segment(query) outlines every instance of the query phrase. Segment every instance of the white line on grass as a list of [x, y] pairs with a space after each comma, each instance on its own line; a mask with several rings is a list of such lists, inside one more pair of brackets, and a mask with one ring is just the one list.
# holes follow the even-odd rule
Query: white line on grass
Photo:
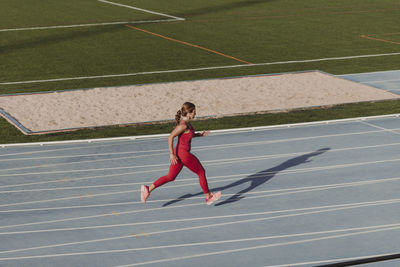
[[36, 80], [24, 81], [4, 82], [0, 83], [0, 85], [12, 85], [25, 84], [42, 83], [64, 81], [78, 80], [99, 79], [111, 78], [124, 77], [144, 75], [159, 74], [175, 73], [182, 72], [189, 72], [210, 70], [225, 69], [231, 68], [252, 67], [258, 66], [279, 65], [287, 64], [306, 63], [328, 61], [344, 60], [353, 59], [364, 58], [377, 57], [392, 56], [396, 56], [400, 55], [400, 52], [396, 53], [375, 54], [341, 57], [326, 58], [303, 60], [284, 61], [276, 62], [272, 62], [251, 64], [231, 65], [226, 66], [206, 67], [201, 68], [181, 69], [158, 71], [154, 71], [131, 73], [90, 76], [73, 77], [63, 78], [50, 79]]
[[166, 14], [158, 12], [148, 10], [127, 5], [113, 2], [104, 0], [99, 0], [97, 1], [101, 2], [117, 6], [123, 7], [140, 11], [147, 13], [158, 15], [171, 18], [177, 20], [184, 20], [186, 19], [182, 18]]
[[151, 23], [166, 22], [177, 21], [177, 19], [162, 19], [160, 20], [150, 20], [136, 21], [114, 22], [95, 23], [87, 24], [63, 25], [47, 26], [30, 27], [22, 28], [20, 28], [0, 29], [0, 32], [9, 32], [19, 31], [40, 30], [58, 29], [69, 28], [90, 27], [98, 26], [117, 25], [132, 24]]
[[126, 249], [116, 250], [94, 251], [70, 253], [58, 254], [51, 254], [34, 256], [25, 256], [5, 258], [0, 258], [1, 261], [10, 260], [32, 259], [43, 258], [73, 256], [83, 255], [104, 254], [117, 253], [139, 251], [151, 250], [158, 249], [166, 249], [183, 247], [211, 245], [225, 244], [241, 242], [248, 242], [264, 240], [277, 239], [298, 237], [314, 235], [332, 234], [336, 233], [358, 231], [362, 231], [376, 229], [384, 229], [396, 227], [400, 226], [400, 224], [389, 224], [385, 225], [377, 225], [361, 227], [346, 228], [331, 230], [312, 232], [307, 232], [292, 234], [283, 235], [267, 236], [263, 236], [251, 238], [246, 238], [226, 240], [203, 242], [190, 243], [176, 244], [170, 244], [166, 245], [149, 247]]

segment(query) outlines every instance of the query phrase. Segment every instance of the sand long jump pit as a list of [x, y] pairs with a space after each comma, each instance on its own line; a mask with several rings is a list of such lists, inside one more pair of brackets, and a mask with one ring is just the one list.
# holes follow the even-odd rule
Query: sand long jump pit
[[332, 75], [316, 71], [305, 72], [228, 78], [152, 84], [52, 92], [1, 96], [0, 101], [1, 115], [14, 125], [25, 134], [41, 134], [104, 126], [137, 124], [155, 122], [173, 121], [177, 111], [184, 102], [189, 101], [196, 104], [198, 117], [217, 117], [266, 112], [286, 111], [295, 109], [333, 105], [349, 103], [395, 99], [400, 96], [386, 91], [339, 78]]

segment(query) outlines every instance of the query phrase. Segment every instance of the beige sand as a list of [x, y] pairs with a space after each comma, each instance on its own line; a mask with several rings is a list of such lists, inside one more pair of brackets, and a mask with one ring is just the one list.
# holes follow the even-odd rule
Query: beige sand
[[84, 90], [0, 97], [0, 107], [31, 131], [53, 131], [61, 129], [112, 125], [171, 120], [183, 102], [190, 101], [196, 104], [198, 117], [211, 116], [216, 116], [301, 108], [330, 105], [353, 102], [383, 100], [399, 98], [399, 96], [385, 91], [338, 78], [330, 75], [318, 72], [300, 73], [249, 77], [155, 84], [109, 88], [99, 88]]

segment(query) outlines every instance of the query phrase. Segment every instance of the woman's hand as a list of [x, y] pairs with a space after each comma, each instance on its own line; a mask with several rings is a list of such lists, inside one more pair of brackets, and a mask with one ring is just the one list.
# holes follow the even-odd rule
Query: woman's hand
[[203, 131], [203, 132], [198, 134], [198, 136], [202, 137], [207, 136], [209, 135], [210, 131]]
[[171, 153], [170, 154], [170, 163], [173, 164], [177, 164], [178, 163], [178, 159], [175, 154]]

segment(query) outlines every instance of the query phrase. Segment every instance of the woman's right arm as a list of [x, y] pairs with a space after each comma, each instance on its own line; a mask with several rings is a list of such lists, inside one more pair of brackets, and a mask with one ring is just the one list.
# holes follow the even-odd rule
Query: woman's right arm
[[173, 145], [174, 139], [175, 137], [180, 135], [182, 133], [187, 129], [187, 126], [188, 125], [180, 123], [182, 124], [177, 125], [173, 131], [171, 133], [168, 138], [168, 142], [170, 153], [170, 163], [172, 164], [176, 164], [178, 161], [176, 156], [174, 153]]

